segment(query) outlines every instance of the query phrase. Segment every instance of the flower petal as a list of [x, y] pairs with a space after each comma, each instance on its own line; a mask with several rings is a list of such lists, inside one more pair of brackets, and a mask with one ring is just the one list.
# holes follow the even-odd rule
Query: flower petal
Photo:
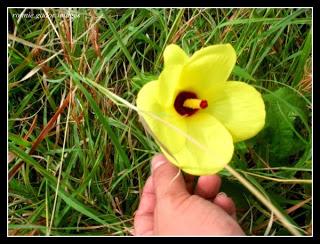
[[183, 66], [181, 65], [175, 65], [168, 68], [164, 68], [164, 69], [161, 73], [158, 79], [159, 84], [159, 88], [156, 94], [152, 94], [157, 96], [155, 97], [157, 98], [159, 103], [163, 105], [165, 107], [173, 107], [174, 102], [175, 98], [178, 93], [178, 90], [177, 90], [180, 77]]
[[225, 126], [231, 133], [235, 142], [248, 139], [256, 135], [263, 127], [265, 123], [265, 106], [261, 95], [254, 87], [243, 82], [233, 81], [227, 81], [225, 88], [218, 96], [210, 98], [208, 102], [209, 104], [207, 110]]
[[165, 49], [163, 54], [164, 60], [164, 66], [165, 68], [169, 66], [176, 65], [183, 65], [187, 62], [189, 58], [185, 52], [177, 45], [173, 44], [169, 44]]
[[226, 128], [216, 119], [212, 116], [206, 113], [199, 113], [187, 118], [187, 133], [205, 148], [201, 147], [187, 139], [185, 146], [178, 152], [174, 153], [172, 157], [163, 150], [162, 151], [171, 162], [186, 172], [193, 175], [209, 175], [219, 172], [227, 164], [228, 164], [232, 157], [234, 148], [233, 145], [232, 137]]
[[205, 56], [212, 55], [227, 56], [231, 58], [231, 59], [235, 59], [236, 57], [236, 53], [232, 45], [230, 44], [219, 44], [215, 45], [212, 45], [201, 49], [195, 52], [190, 59], [190, 62], [192, 62], [196, 60]]
[[154, 94], [158, 93], [159, 85], [159, 81], [151, 81], [144, 85], [139, 92], [137, 98], [137, 108], [141, 111], [140, 115], [146, 123], [149, 130], [157, 139], [161, 145], [163, 145], [172, 153], [179, 151], [184, 145], [186, 140], [181, 134], [178, 130], [186, 131], [186, 124], [184, 119], [175, 112], [174, 108], [168, 109], [159, 104]]
[[236, 60], [236, 52], [230, 44], [225, 44], [223, 45], [214, 45], [200, 50], [194, 53], [194, 54], [189, 60], [184, 67], [181, 74], [179, 85], [180, 90], [190, 90], [197, 93], [199, 98], [206, 98], [210, 94], [219, 93], [230, 74], [235, 64]]
[[177, 93], [177, 89], [183, 65], [187, 62], [189, 58], [185, 52], [177, 45], [171, 44], [165, 48], [163, 56], [164, 56], [164, 68], [159, 77], [159, 90], [158, 99], [160, 103], [167, 107], [173, 106], [174, 100]]

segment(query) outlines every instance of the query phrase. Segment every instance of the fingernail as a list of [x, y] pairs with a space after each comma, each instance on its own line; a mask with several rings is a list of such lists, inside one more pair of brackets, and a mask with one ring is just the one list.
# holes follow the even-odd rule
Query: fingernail
[[167, 161], [163, 155], [159, 154], [155, 156], [154, 156], [151, 163], [151, 169], [153, 173], [158, 167], [159, 167]]
[[227, 197], [227, 194], [223, 192], [219, 192], [217, 195], [217, 196], [222, 197]]

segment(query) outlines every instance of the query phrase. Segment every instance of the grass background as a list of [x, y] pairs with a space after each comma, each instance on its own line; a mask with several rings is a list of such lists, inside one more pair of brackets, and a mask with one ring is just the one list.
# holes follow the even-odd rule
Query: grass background
[[[237, 53], [238, 59], [230, 79], [240, 80], [255, 86], [263, 95], [267, 111], [266, 126], [257, 136], [247, 141], [236, 144], [234, 156], [230, 165], [245, 177], [259, 190], [305, 235], [312, 234], [312, 183], [312, 150], [311, 103], [312, 81], [311, 77], [312, 9], [46, 9], [9, 9], [9, 44], [8, 51], [9, 65], [8, 142], [9, 146], [8, 159], [8, 230], [10, 235], [129, 235], [133, 222], [133, 215], [139, 203], [139, 195], [150, 172], [149, 163], [152, 156], [159, 151], [158, 147], [139, 122], [137, 113], [125, 106], [115, 103], [98, 89], [88, 85], [84, 80], [88, 79], [97, 83], [133, 104], [141, 86], [159, 75], [163, 64], [162, 54], [167, 44], [176, 42], [190, 55], [202, 47], [218, 43], [232, 43]], [[291, 235], [264, 206], [226, 171], [221, 171], [224, 191], [233, 198], [237, 205], [239, 223], [248, 235]]]

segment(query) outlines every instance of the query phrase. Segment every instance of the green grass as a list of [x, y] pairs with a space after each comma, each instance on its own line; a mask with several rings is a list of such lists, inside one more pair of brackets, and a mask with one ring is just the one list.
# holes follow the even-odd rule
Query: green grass
[[[134, 105], [136, 96], [143, 84], [158, 77], [163, 67], [162, 54], [167, 44], [178, 43], [189, 55], [204, 46], [219, 43], [231, 43], [237, 51], [237, 62], [230, 79], [240, 80], [255, 86], [263, 95], [267, 111], [266, 126], [257, 136], [247, 141], [236, 144], [234, 156], [230, 165], [270, 200], [303, 235], [310, 235], [312, 231], [311, 180], [312, 173], [311, 82], [311, 30], [312, 18], [310, 9], [83, 9], [71, 9], [73, 20], [58, 14], [68, 14], [68, 9], [51, 9], [46, 11], [52, 18], [34, 18], [38, 14], [46, 15], [42, 9], [34, 10], [27, 9], [25, 13], [34, 13], [33, 17], [17, 18], [24, 9], [9, 9], [15, 28], [9, 37], [9, 123], [9, 158], [15, 155], [8, 163], [9, 172], [21, 164], [16, 173], [9, 181], [8, 213], [9, 221], [9, 235], [129, 235], [133, 222], [133, 215], [139, 203], [139, 195], [150, 172], [150, 159], [160, 149], [154, 140], [145, 132], [136, 112], [129, 107], [116, 101], [86, 81], [93, 81]], [[270, 226], [271, 212], [227, 171], [223, 169], [220, 173], [223, 179], [222, 189], [235, 200], [238, 210], [238, 218], [242, 227], [248, 235], [290, 235], [287, 229], [275, 218]], [[30, 153], [32, 146], [48, 123], [54, 117], [53, 128], [43, 135], [34, 151]], [[53, 116], [71, 91], [71, 98], [59, 115]]]

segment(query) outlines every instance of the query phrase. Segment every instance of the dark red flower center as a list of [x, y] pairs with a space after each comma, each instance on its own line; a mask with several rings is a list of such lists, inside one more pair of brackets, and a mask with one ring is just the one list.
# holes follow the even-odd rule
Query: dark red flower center
[[[184, 116], [190, 116], [197, 112], [200, 108], [203, 109], [207, 107], [208, 106], [208, 102], [205, 100], [200, 100], [195, 93], [186, 91], [181, 91], [177, 96], [174, 103], [175, 110], [181, 115]], [[191, 100], [195, 100], [193, 101], [197, 106], [186, 106], [185, 103], [188, 99]]]

